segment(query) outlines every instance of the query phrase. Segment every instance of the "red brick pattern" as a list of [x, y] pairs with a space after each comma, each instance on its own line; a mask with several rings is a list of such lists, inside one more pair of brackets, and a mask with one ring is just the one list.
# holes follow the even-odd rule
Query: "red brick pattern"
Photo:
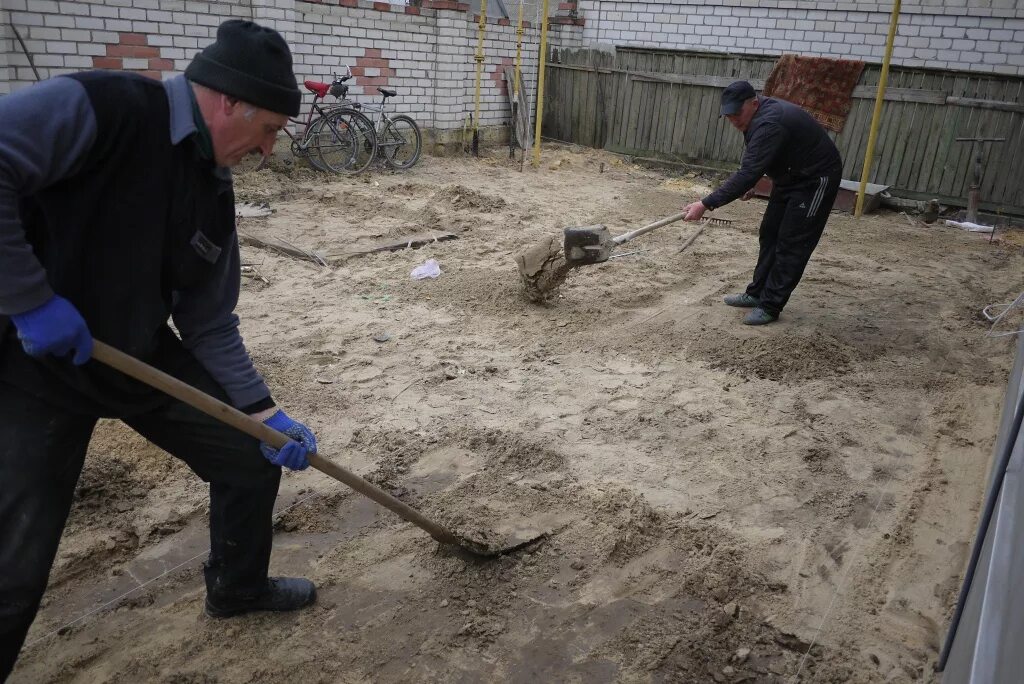
[[117, 43], [106, 43], [106, 56], [93, 56], [93, 69], [125, 70], [124, 59], [140, 60], [146, 60], [146, 68], [132, 68], [127, 70], [158, 80], [162, 79], [163, 72], [175, 70], [173, 60], [162, 58], [158, 47], [148, 45], [148, 38], [145, 34], [121, 32]]
[[428, 7], [432, 9], [441, 10], [453, 10], [465, 12], [468, 12], [469, 8], [468, 3], [461, 3], [454, 0], [424, 0], [424, 7]]
[[382, 48], [365, 48], [363, 56], [356, 58], [352, 72], [357, 86], [361, 86], [364, 94], [376, 95], [376, 87], [388, 85], [390, 77], [395, 75], [395, 70], [389, 67], [390, 59], [382, 57]]
[[490, 78], [496, 85], [504, 97], [508, 98], [509, 92], [509, 86], [504, 77], [504, 68], [514, 66], [514, 59], [511, 57], [502, 57], [500, 64], [495, 65], [490, 74]]

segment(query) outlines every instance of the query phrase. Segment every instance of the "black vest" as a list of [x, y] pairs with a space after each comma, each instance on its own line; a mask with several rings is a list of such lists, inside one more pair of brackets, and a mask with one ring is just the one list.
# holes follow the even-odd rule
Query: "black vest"
[[[107, 72], [87, 72], [69, 76], [84, 85], [97, 120], [96, 140], [75, 174], [21, 200], [20, 211], [27, 239], [45, 270], [52, 290], [71, 301], [82, 314], [95, 338], [173, 374], [189, 357], [168, 325], [173, 293], [195, 287], [213, 275], [215, 261], [227, 258], [226, 250], [234, 248], [234, 197], [229, 184], [215, 177], [213, 161], [203, 160], [193, 139], [171, 145], [169, 103], [163, 84], [145, 77]], [[36, 360], [24, 355], [12, 324], [0, 340], [0, 378], [71, 411], [103, 415], [123, 415], [149, 410], [165, 401], [162, 395], [93, 360], [78, 368], [66, 360], [49, 358]]]

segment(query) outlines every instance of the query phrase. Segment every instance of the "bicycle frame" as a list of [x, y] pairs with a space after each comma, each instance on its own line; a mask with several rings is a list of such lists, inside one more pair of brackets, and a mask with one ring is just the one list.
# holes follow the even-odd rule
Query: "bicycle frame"
[[308, 137], [309, 130], [313, 122], [320, 117], [324, 117], [333, 109], [341, 105], [341, 103], [325, 108], [321, 107], [317, 102], [322, 99], [318, 96], [315, 96], [307, 115], [305, 122], [297, 118], [289, 117], [289, 122], [303, 126], [301, 140], [296, 138], [287, 127], [282, 129], [295, 144], [303, 151], [308, 147], [312, 139]]
[[[355, 103], [361, 111], [364, 111], [373, 122], [376, 132], [381, 133], [386, 125], [391, 119], [387, 116], [386, 105], [386, 98], [382, 98], [380, 105], [372, 104]], [[379, 117], [375, 116], [379, 114]]]

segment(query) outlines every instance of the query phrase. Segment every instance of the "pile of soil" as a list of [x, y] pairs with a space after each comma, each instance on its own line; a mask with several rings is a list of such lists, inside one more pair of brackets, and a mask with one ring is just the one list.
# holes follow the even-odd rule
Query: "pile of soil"
[[[548, 535], [521, 551], [482, 563], [442, 548], [425, 533], [314, 470], [283, 474], [274, 531], [273, 574], [310, 577], [318, 585], [317, 605], [293, 614], [258, 614], [220, 622], [203, 617], [208, 484], [115, 421], [98, 426], [45, 601], [11, 681], [215, 682], [464, 680], [468, 681], [911, 682], [931, 671], [964, 567], [1012, 358], [1013, 338], [991, 338], [978, 310], [1017, 297], [1024, 260], [1017, 245], [937, 226], [911, 225], [899, 214], [833, 215], [803, 279], [777, 324], [751, 329], [720, 298], [743, 288], [754, 265], [763, 200], [736, 203], [715, 212], [733, 223], [709, 227], [683, 255], [677, 251], [694, 226], [665, 227], [629, 243], [637, 253], [568, 273], [560, 254], [561, 226], [606, 224], [614, 235], [676, 212], [707, 180], [636, 166], [606, 152], [546, 146], [541, 168], [521, 171], [503, 149], [481, 159], [425, 158], [409, 172], [329, 176], [293, 164], [237, 174], [239, 201], [270, 202], [271, 216], [243, 219], [246, 231], [328, 255], [329, 268], [247, 244], [242, 255], [268, 282], [245, 279], [237, 311], [246, 344], [281, 408], [316, 431], [321, 453], [459, 532], [493, 547], [537, 531]], [[458, 238], [393, 252], [361, 253], [378, 242], [436, 231]], [[411, 270], [431, 257], [442, 265], [437, 280], [412, 280]], [[524, 268], [541, 294], [542, 306], [522, 294]], [[541, 257], [511, 265], [517, 255], [540, 243]]]

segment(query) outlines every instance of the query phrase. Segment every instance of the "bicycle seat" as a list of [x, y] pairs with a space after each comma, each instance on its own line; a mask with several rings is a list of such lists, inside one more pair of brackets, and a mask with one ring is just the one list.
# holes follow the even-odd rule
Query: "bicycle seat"
[[325, 97], [330, 87], [330, 84], [311, 80], [305, 80], [304, 83], [305, 87], [311, 92], [315, 93], [319, 97]]
[[389, 97], [393, 97], [397, 95], [397, 91], [378, 87], [377, 89], [385, 98]]

